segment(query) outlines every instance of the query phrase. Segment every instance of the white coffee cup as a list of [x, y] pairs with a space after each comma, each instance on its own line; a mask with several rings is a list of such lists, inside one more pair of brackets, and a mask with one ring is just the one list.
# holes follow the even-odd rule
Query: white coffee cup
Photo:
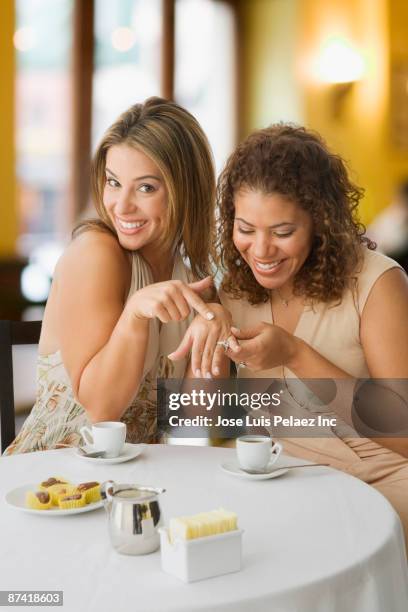
[[126, 426], [124, 423], [117, 421], [107, 421], [93, 424], [91, 428], [85, 426], [80, 429], [80, 432], [87, 444], [88, 444], [92, 447], [94, 451], [105, 451], [106, 457], [113, 458], [120, 455], [124, 447], [126, 436]]
[[243, 469], [254, 470], [261, 470], [276, 462], [282, 451], [282, 445], [278, 442], [274, 442], [269, 436], [257, 435], [246, 435], [237, 439], [236, 443], [236, 447], [238, 462]]

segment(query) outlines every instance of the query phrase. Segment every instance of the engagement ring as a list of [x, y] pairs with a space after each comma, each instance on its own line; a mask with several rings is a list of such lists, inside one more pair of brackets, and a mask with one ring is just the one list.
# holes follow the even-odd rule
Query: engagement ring
[[230, 346], [228, 340], [222, 340], [215, 343], [218, 345], [223, 346], [225, 352], [229, 350]]

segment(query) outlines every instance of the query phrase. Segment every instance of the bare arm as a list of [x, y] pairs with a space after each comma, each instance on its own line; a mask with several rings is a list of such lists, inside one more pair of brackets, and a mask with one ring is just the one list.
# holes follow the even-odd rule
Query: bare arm
[[[408, 379], [408, 279], [404, 272], [399, 269], [395, 268], [384, 273], [373, 286], [362, 313], [360, 336], [371, 378], [388, 379], [385, 383], [391, 389], [402, 395], [406, 405], [408, 398], [406, 394], [407, 383], [402, 383], [395, 379]], [[397, 438], [376, 438], [375, 441], [408, 458], [408, 439], [403, 437]], [[386, 411], [387, 407], [386, 403], [380, 408]]]
[[291, 355], [285, 364], [289, 369], [295, 373], [298, 378], [332, 378], [337, 379], [348, 378], [352, 378], [348, 373], [335, 365], [315, 350], [308, 344], [299, 338], [294, 337], [294, 347]]
[[57, 286], [58, 338], [64, 364], [69, 374], [75, 395], [88, 412], [92, 421], [105, 420], [116, 420], [120, 418], [137, 392], [142, 377], [149, 333], [149, 319], [156, 318], [165, 323], [184, 320], [193, 308], [206, 320], [214, 319], [214, 314], [199, 295], [212, 285], [212, 277], [186, 284], [178, 280], [172, 280], [150, 284], [138, 290], [126, 301], [131, 277], [130, 261], [114, 237], [103, 232], [87, 232], [74, 240], [59, 263], [57, 273]]
[[148, 338], [148, 321], [133, 317], [130, 309], [124, 306], [131, 274], [129, 260], [113, 236], [100, 232], [86, 232], [74, 240], [58, 264], [57, 275], [57, 302], [59, 343], [63, 361], [71, 380], [75, 396], [88, 412], [91, 421], [118, 420], [122, 415], [137, 391], [142, 376]]

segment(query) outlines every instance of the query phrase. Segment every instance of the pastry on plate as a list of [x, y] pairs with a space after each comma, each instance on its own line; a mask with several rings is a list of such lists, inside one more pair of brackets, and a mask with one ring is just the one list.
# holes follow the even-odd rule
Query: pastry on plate
[[26, 503], [27, 507], [37, 510], [45, 510], [49, 509], [52, 505], [51, 495], [46, 491], [29, 491], [26, 495]]
[[69, 481], [63, 478], [59, 477], [51, 477], [46, 480], [40, 483], [39, 488], [46, 491], [50, 494], [51, 498], [51, 502], [53, 506], [58, 506], [58, 502], [59, 496], [61, 492], [65, 492], [67, 494], [71, 493], [70, 485]]
[[69, 481], [61, 477], [51, 477], [46, 480], [41, 482], [39, 486], [41, 490], [47, 490], [47, 491], [52, 487], [56, 485], [65, 484], [69, 484]]
[[74, 493], [65, 496], [61, 496], [58, 498], [59, 508], [62, 509], [71, 509], [78, 508], [82, 507], [86, 505], [85, 495], [82, 493]]
[[77, 491], [85, 494], [86, 503], [90, 503], [95, 502], [101, 500], [100, 486], [99, 482], [93, 481], [91, 482], [80, 483], [76, 488]]

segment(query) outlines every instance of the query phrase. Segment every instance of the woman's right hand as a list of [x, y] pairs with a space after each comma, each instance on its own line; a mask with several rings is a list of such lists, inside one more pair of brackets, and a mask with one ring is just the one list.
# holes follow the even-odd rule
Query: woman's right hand
[[208, 320], [214, 319], [214, 313], [202, 299], [199, 294], [209, 289], [213, 283], [212, 277], [209, 276], [201, 280], [187, 284], [179, 280], [173, 280], [151, 284], [135, 292], [129, 301], [127, 307], [133, 316], [140, 320], [147, 320], [157, 317], [161, 322], [166, 323], [173, 321], [180, 321], [186, 319], [189, 315], [192, 309]]

